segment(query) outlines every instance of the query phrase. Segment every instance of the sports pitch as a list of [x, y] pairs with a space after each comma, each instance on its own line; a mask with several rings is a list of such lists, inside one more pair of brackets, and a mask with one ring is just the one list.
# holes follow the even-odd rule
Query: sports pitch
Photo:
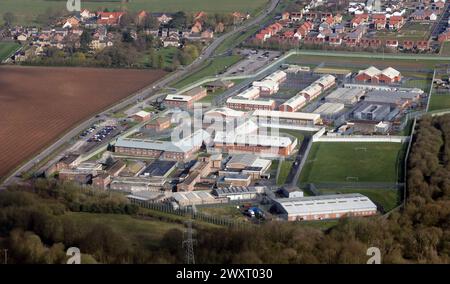
[[398, 164], [403, 152], [404, 144], [398, 143], [359, 143], [354, 142], [344, 143], [332, 143], [320, 142], [313, 144], [309, 155], [301, 174], [300, 181], [304, 183], [314, 183], [329, 182], [333, 183], [348, 182], [396, 182], [398, 179]]

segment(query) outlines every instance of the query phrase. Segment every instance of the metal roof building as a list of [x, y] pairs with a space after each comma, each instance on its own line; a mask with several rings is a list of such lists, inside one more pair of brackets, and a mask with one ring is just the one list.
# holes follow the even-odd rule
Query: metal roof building
[[322, 116], [330, 117], [339, 114], [343, 109], [344, 111], [345, 105], [342, 103], [334, 103], [326, 102], [313, 111], [313, 113], [318, 114], [319, 114]]
[[347, 106], [351, 106], [357, 103], [365, 93], [364, 90], [360, 89], [356, 89], [338, 88], [331, 93], [325, 98], [326, 102], [335, 103], [342, 103]]
[[326, 195], [305, 197], [293, 198], [275, 199], [274, 201], [278, 211], [281, 212], [282, 217], [290, 221], [310, 220], [333, 219], [348, 216], [367, 216], [376, 214], [377, 210], [377, 206], [367, 197], [358, 193], [353, 194], [346, 194]]

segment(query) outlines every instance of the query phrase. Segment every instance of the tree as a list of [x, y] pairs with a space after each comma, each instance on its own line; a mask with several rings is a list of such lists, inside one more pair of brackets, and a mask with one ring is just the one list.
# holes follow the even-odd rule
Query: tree
[[80, 50], [86, 52], [89, 50], [89, 44], [90, 44], [92, 40], [92, 36], [90, 31], [88, 30], [84, 30], [80, 37]]
[[4, 12], [3, 19], [4, 21], [6, 26], [10, 27], [11, 25], [12, 27], [13, 22], [17, 21], [16, 20], [16, 16], [11, 12], [6, 12], [5, 14]]

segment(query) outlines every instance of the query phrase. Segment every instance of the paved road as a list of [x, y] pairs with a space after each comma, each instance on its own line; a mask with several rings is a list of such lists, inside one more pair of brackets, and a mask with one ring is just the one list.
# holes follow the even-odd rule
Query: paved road
[[[144, 88], [110, 108], [99, 114], [103, 116], [110, 112], [114, 112], [123, 108], [144, 98], [155, 98], [162, 95], [155, 94], [157, 91], [170, 84], [193, 72], [198, 68], [212, 56], [214, 52], [220, 45], [224, 41], [235, 34], [245, 30], [261, 21], [273, 11], [278, 5], [280, 0], [272, 0], [265, 11], [258, 16], [245, 22], [242, 26], [214, 40], [208, 47], [204, 49], [199, 57], [191, 64], [183, 69], [171, 74], [156, 82]], [[42, 160], [51, 154], [66, 143], [70, 141], [82, 131], [98, 121], [98, 117], [92, 117], [70, 130], [61, 138], [49, 147], [43, 150], [32, 159], [28, 161], [19, 168], [7, 178], [4, 181], [2, 185], [5, 186], [12, 184], [19, 180], [16, 176], [31, 169]]]
[[305, 136], [303, 140], [299, 150], [292, 167], [290, 172], [286, 180], [286, 184], [293, 186], [297, 186], [301, 171], [306, 160], [308, 153], [308, 151], [311, 145], [312, 141], [312, 137], [310, 136]]

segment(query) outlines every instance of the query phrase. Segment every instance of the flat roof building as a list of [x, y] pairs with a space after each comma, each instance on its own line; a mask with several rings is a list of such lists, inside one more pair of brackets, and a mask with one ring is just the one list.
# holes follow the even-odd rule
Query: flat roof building
[[277, 209], [281, 214], [282, 217], [289, 221], [315, 220], [330, 219], [334, 219], [343, 217], [358, 216], [366, 216], [375, 215], [377, 212], [377, 206], [367, 197], [361, 194], [358, 193], [354, 194], [346, 194], [326, 195], [306, 197], [292, 198], [275, 199], [274, 202]]
[[355, 119], [362, 120], [366, 120], [381, 121], [385, 119], [391, 111], [391, 107], [389, 104], [375, 103], [366, 102], [362, 104], [355, 110], [353, 115]]
[[350, 106], [354, 105], [363, 97], [365, 93], [363, 89], [358, 89], [338, 88], [332, 92], [325, 98], [326, 102], [335, 103], [341, 103], [345, 105], [346, 106]]
[[293, 125], [312, 126], [321, 123], [321, 119], [320, 114], [312, 113], [293, 112], [277, 111], [267, 111], [257, 110], [253, 112], [252, 116], [256, 118], [258, 122], [270, 124], [276, 123], [282, 125]]
[[194, 88], [189, 90], [181, 94], [171, 94], [167, 95], [164, 101], [164, 102], [167, 106], [172, 107], [189, 108], [193, 107], [194, 102], [198, 101], [207, 96], [207, 89], [202, 87], [196, 87]]
[[334, 103], [326, 102], [318, 107], [317, 109], [313, 111], [313, 113], [318, 114], [323, 117], [327, 117], [328, 118], [333, 117], [339, 114], [344, 110], [345, 106], [343, 103]]
[[235, 97], [241, 99], [255, 99], [259, 97], [260, 93], [260, 88], [256, 86], [253, 86], [236, 95]]
[[269, 110], [274, 110], [276, 105], [274, 100], [264, 100], [260, 99], [256, 100], [251, 100], [241, 99], [234, 97], [235, 98], [231, 98], [227, 99], [227, 107], [232, 109], [248, 111], [260, 109]]
[[155, 160], [143, 170], [140, 174], [140, 176], [159, 177], [167, 178], [172, 171], [176, 168], [177, 162], [175, 161], [171, 161]]
[[149, 157], [157, 158], [161, 157], [167, 160], [184, 160], [190, 158], [195, 152], [199, 150], [203, 143], [209, 141], [210, 137], [208, 133], [204, 129], [199, 129], [190, 135], [178, 141], [163, 141], [143, 139], [125, 138], [118, 138], [114, 146], [116, 154], [117, 153], [125, 155]]

